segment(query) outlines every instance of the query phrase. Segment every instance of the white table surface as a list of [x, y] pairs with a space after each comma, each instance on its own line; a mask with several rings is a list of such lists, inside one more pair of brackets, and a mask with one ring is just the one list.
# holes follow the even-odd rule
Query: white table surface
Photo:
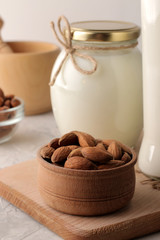
[[[36, 157], [36, 153], [39, 147], [47, 143], [52, 139], [59, 136], [59, 132], [56, 125], [52, 112], [44, 114], [33, 116], [26, 116], [23, 120], [19, 125], [17, 130], [13, 138], [8, 142], [4, 143], [0, 145], [0, 169], [26, 160], [32, 159]], [[62, 240], [62, 238], [58, 236], [17, 208], [2, 198], [0, 196], [0, 240], [23, 240], [21, 239], [30, 240]], [[156, 233], [142, 238], [137, 238], [143, 240], [160, 240], [160, 233]]]

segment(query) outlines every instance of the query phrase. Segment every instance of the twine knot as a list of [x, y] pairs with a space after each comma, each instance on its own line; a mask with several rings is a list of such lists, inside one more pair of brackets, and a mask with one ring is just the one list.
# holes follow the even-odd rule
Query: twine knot
[[[53, 22], [51, 22], [51, 27], [56, 38], [60, 44], [64, 47], [65, 51], [65, 55], [59, 66], [57, 70], [54, 74], [49, 84], [51, 87], [54, 83], [64, 63], [69, 55], [75, 68], [76, 69], [83, 74], [87, 74], [87, 75], [91, 74], [95, 72], [97, 68], [97, 64], [96, 60], [92, 57], [87, 55], [81, 54], [76, 50], [81, 49], [84, 49], [79, 47], [78, 49], [75, 47], [72, 46], [72, 41], [71, 30], [70, 25], [66, 17], [62, 16], [60, 16], [58, 20], [57, 25], [59, 32], [59, 33], [61, 36], [61, 38], [59, 37], [57, 32], [55, 28], [55, 26]], [[91, 70], [86, 70], [81, 68], [76, 61], [75, 55], [76, 56], [77, 56], [90, 62], [91, 62], [92, 66], [93, 66]], [[62, 29], [61, 24], [63, 20], [64, 24], [65, 23], [66, 33], [66, 35]]]
[[65, 49], [67, 54], [67, 55], [72, 54], [74, 53], [76, 49], [72, 48], [67, 48]]

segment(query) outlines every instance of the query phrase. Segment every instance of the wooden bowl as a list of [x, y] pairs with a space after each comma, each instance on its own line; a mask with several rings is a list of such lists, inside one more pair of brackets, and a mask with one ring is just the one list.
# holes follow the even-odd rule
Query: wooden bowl
[[8, 45], [13, 49], [14, 53], [0, 54], [0, 85], [6, 94], [10, 94], [11, 93], [23, 99], [25, 104], [25, 114], [28, 115], [43, 113], [51, 110], [50, 93], [49, 82], [52, 69], [54, 63], [56, 58], [59, 53], [59, 48], [55, 45], [50, 43], [42, 42], [22, 42], [8, 42]]
[[100, 215], [108, 213], [113, 212], [127, 205], [132, 198], [134, 193], [135, 187], [135, 175], [134, 166], [136, 162], [136, 154], [131, 148], [130, 150], [132, 157], [131, 161], [123, 165], [116, 168], [101, 170], [79, 170], [71, 169], [60, 167], [50, 163], [43, 159], [40, 155], [40, 149], [37, 156], [39, 164], [38, 173], [38, 187], [41, 195], [45, 202], [51, 207], [62, 212], [75, 215], [81, 215], [85, 216]]

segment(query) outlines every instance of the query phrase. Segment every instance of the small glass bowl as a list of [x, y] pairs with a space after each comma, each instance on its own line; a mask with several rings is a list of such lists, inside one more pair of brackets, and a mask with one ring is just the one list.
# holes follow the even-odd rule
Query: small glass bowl
[[20, 102], [20, 104], [18, 106], [5, 110], [0, 111], [0, 144], [7, 141], [11, 139], [14, 134], [18, 124], [23, 118], [24, 116], [24, 103], [22, 99], [16, 97]]

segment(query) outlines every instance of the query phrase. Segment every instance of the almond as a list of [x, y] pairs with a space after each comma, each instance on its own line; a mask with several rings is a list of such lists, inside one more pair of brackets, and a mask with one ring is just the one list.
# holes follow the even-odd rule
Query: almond
[[108, 147], [108, 152], [109, 152], [114, 156], [112, 157], [116, 160], [121, 159], [122, 155], [122, 150], [119, 144], [115, 141], [113, 141], [113, 143], [112, 141]]
[[102, 140], [102, 142], [108, 149], [108, 146], [115, 140], [110, 139], [106, 139], [108, 140]]
[[68, 159], [69, 157], [78, 156], [83, 157], [81, 150], [83, 148], [80, 147], [78, 148], [77, 148], [71, 151], [72, 152], [68, 155]]
[[71, 150], [71, 151], [80, 147], [81, 146], [74, 145], [70, 145], [68, 146]]
[[62, 136], [59, 140], [59, 145], [61, 146], [74, 145], [78, 145], [78, 138], [76, 134], [72, 132], [70, 132]]
[[58, 141], [59, 143], [59, 138], [56, 138], [52, 140], [48, 143], [48, 146], [53, 148], [56, 149], [59, 147]]
[[109, 169], [113, 168], [118, 167], [124, 164], [124, 161], [118, 160], [111, 160], [105, 164], [101, 165], [98, 166], [99, 171], [101, 169]]
[[64, 165], [65, 168], [77, 169], [84, 170], [96, 170], [97, 168], [97, 166], [93, 163], [87, 159], [82, 157], [76, 156], [74, 157], [72, 157], [68, 158]]
[[40, 154], [43, 158], [50, 159], [51, 159], [51, 157], [53, 153], [55, 150], [51, 147], [46, 146], [44, 147], [40, 150]]
[[[124, 152], [126, 152], [130, 154], [132, 154], [129, 148], [125, 145], [118, 141], [116, 141]], [[105, 140], [102, 140], [102, 141], [104, 145], [104, 146], [108, 147], [112, 142], [115, 142], [115, 140], [109, 139]]]
[[78, 138], [79, 144], [81, 147], [92, 147], [96, 145], [96, 140], [90, 135], [86, 133], [78, 131], [74, 131], [74, 132]]
[[106, 149], [103, 143], [101, 142], [100, 142], [95, 146], [105, 151]]
[[124, 153], [125, 152], [126, 152], [130, 154], [131, 156], [132, 154], [132, 153], [128, 147], [120, 142], [118, 142], [120, 146]]
[[20, 101], [18, 99], [14, 98], [12, 98], [11, 101], [11, 105], [12, 107], [16, 107], [16, 106], [20, 105]]
[[121, 160], [125, 162], [126, 163], [130, 161], [131, 159], [130, 155], [126, 152], [125, 152], [122, 157]]
[[4, 106], [6, 106], [10, 108], [11, 106], [11, 101], [8, 99], [4, 101]]
[[63, 146], [58, 148], [54, 151], [54, 152], [51, 158], [51, 160], [53, 163], [62, 162], [66, 160], [71, 151], [71, 149], [67, 146]]
[[97, 147], [85, 147], [84, 149], [83, 147], [81, 151], [83, 156], [88, 159], [92, 161], [101, 163], [105, 163], [110, 160], [114, 158], [112, 156], [107, 150], [103, 150]]

